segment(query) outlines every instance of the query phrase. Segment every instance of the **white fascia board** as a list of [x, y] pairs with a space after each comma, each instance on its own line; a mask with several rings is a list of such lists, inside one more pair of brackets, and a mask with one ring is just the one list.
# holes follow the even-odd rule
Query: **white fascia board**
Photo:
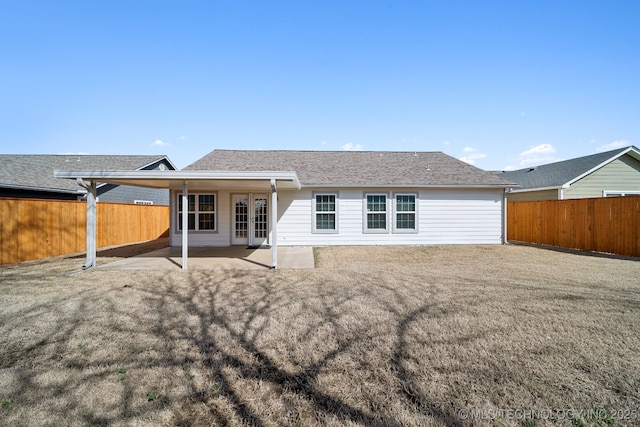
[[127, 180], [139, 181], [143, 182], [156, 180], [161, 181], [196, 181], [219, 180], [269, 180], [273, 179], [285, 181], [291, 181], [297, 189], [300, 189], [300, 184], [296, 172], [272, 171], [164, 171], [153, 170], [131, 171], [97, 170], [75, 171], [55, 170], [53, 175], [57, 178], [72, 179], [81, 178], [87, 180], [94, 180], [109, 183], [110, 181]]
[[553, 186], [549, 187], [530, 188], [522, 189], [514, 189], [509, 192], [513, 193], [517, 193], [530, 192], [539, 191], [558, 190], [564, 187], [561, 186]]
[[87, 191], [83, 190], [73, 190], [63, 189], [49, 188], [39, 187], [25, 186], [6, 184], [0, 184], [0, 188], [4, 188], [20, 190], [37, 191], [56, 193], [75, 194], [83, 194]]
[[517, 187], [519, 185], [505, 185], [501, 184], [495, 185], [435, 185], [401, 184], [395, 184], [391, 185], [385, 184], [355, 184], [351, 185], [337, 184], [314, 184], [312, 185], [302, 185], [302, 187], [311, 189], [316, 188], [346, 188], [350, 189], [357, 188], [387, 188], [391, 189], [400, 188], [413, 189], [432, 188], [436, 189], [440, 188], [453, 189], [466, 189], [470, 188], [487, 189], [500, 189]]
[[605, 161], [582, 174], [576, 177], [561, 186], [563, 189], [567, 189], [574, 183], [588, 175], [603, 167], [617, 159], [622, 156], [629, 153], [635, 158], [640, 159], [640, 153], [635, 147], [631, 146], [630, 147]]

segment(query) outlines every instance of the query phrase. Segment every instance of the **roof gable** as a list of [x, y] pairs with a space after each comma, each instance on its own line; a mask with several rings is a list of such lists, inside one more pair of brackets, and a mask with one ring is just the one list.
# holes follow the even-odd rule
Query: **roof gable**
[[623, 148], [567, 160], [548, 164], [511, 171], [499, 172], [496, 175], [519, 184], [520, 186], [519, 190], [528, 189], [560, 188], [570, 184], [590, 173], [600, 168], [623, 155], [629, 154], [640, 160], [640, 151], [636, 148], [632, 146]]
[[261, 150], [215, 150], [185, 168], [185, 170], [238, 171], [295, 171], [302, 186], [334, 186], [343, 187], [364, 186], [368, 187], [379, 186], [489, 186], [504, 187], [514, 185], [506, 180], [440, 152], [395, 152], [373, 151], [319, 151]]
[[174, 164], [164, 155], [157, 156], [141, 155], [0, 155], [0, 187], [30, 190], [40, 190], [57, 192], [74, 193], [83, 192], [74, 181], [56, 179], [53, 171], [57, 169], [68, 170], [140, 170], [165, 160], [170, 169], [176, 170]]

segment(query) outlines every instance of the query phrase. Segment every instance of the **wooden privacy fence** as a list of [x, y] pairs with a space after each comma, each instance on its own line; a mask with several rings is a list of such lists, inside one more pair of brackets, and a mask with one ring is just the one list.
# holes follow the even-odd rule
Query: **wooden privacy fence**
[[[86, 251], [86, 202], [49, 200], [0, 198], [0, 264], [6, 264]], [[169, 207], [112, 203], [97, 203], [97, 246], [102, 247], [147, 241], [168, 235], [169, 223]]]
[[507, 228], [508, 240], [542, 244], [574, 249], [611, 253], [632, 256], [640, 256], [640, 197], [621, 197], [543, 201], [509, 202], [507, 209]]

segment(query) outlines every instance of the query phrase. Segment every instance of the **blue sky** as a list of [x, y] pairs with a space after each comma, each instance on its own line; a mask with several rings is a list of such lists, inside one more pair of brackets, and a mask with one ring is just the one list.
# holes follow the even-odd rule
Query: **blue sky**
[[489, 170], [520, 168], [640, 143], [640, 1], [515, 1], [329, 1], [56, 1], [0, 0], [0, 153], [167, 154], [181, 169], [214, 149], [379, 150], [441, 151]]

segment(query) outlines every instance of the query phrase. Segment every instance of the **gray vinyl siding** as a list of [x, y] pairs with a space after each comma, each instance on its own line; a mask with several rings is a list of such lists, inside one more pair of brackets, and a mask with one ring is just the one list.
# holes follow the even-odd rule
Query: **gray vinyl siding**
[[151, 201], [155, 205], [169, 205], [169, 190], [156, 189], [141, 187], [121, 185], [105, 185], [98, 190], [98, 197], [100, 202], [134, 203], [137, 200]]
[[552, 190], [532, 191], [512, 193], [508, 193], [507, 197], [509, 202], [522, 201], [531, 201], [554, 200], [558, 199], [558, 189], [550, 189]]
[[[104, 202], [133, 203], [137, 200], [150, 201], [155, 205], [169, 205], [169, 190], [148, 188], [143, 187], [120, 185], [104, 185], [98, 189], [98, 195], [99, 201]], [[140, 170], [160, 170], [162, 163], [167, 171], [174, 168], [165, 160], [154, 163]]]
[[603, 191], [640, 191], [640, 162], [628, 155], [624, 155], [571, 185], [570, 188], [564, 190], [564, 199], [590, 198], [603, 196]]

